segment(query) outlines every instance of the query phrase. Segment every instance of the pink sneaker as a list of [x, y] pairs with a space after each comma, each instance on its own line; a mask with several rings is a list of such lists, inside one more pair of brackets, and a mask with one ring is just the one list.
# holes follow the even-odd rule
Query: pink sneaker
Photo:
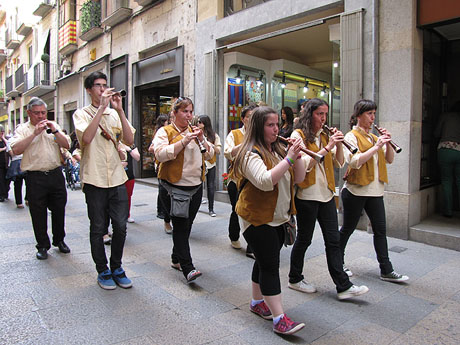
[[254, 306], [250, 305], [250, 311], [251, 311], [256, 314], [265, 319], [270, 320], [273, 318], [272, 314], [270, 310], [264, 301], [261, 301], [263, 302], [257, 304]]
[[304, 323], [295, 322], [285, 315], [279, 321], [276, 325], [273, 326], [273, 328], [274, 332], [285, 335], [289, 335], [293, 334], [297, 332], [305, 327]]

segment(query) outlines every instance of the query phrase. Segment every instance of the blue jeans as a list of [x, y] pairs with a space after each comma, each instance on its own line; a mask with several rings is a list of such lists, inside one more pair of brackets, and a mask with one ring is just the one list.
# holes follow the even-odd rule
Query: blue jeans
[[459, 199], [460, 197], [460, 151], [452, 149], [444, 148], [438, 149], [438, 161], [440, 166], [441, 172], [441, 180], [443, 196], [443, 206], [442, 213], [447, 216], [452, 216], [453, 202], [453, 183], [455, 179], [455, 181], [458, 192]]
[[372, 197], [356, 196], [351, 193], [345, 188], [342, 191], [343, 213], [343, 225], [340, 231], [340, 245], [343, 255], [345, 254], [345, 248], [349, 238], [354, 231], [359, 221], [363, 208], [369, 217], [374, 235], [373, 239], [374, 247], [380, 267], [381, 274], [388, 274], [392, 272], [393, 268], [388, 255], [388, 248], [386, 234], [386, 220], [383, 196], [379, 197]]
[[297, 211], [297, 236], [291, 252], [291, 256], [289, 278], [290, 283], [297, 283], [305, 279], [302, 273], [304, 264], [304, 258], [306, 251], [311, 243], [316, 221], [317, 219], [321, 228], [325, 244], [327, 264], [330, 275], [336, 286], [337, 292], [341, 292], [349, 289], [352, 285], [347, 274], [343, 271], [342, 254], [340, 247], [340, 236], [338, 229], [337, 211], [334, 199], [332, 199], [328, 202], [322, 202], [306, 200], [295, 198], [295, 203]]
[[83, 190], [85, 196], [90, 224], [90, 241], [92, 258], [96, 265], [97, 272], [100, 273], [108, 269], [107, 264], [108, 264], [103, 241], [103, 236], [107, 233], [108, 221], [110, 219], [113, 231], [111, 247], [110, 268], [113, 271], [121, 266], [124, 246], [126, 235], [127, 222], [129, 210], [128, 203], [128, 195], [124, 184], [116, 187], [106, 188], [101, 188], [88, 184], [84, 184]]

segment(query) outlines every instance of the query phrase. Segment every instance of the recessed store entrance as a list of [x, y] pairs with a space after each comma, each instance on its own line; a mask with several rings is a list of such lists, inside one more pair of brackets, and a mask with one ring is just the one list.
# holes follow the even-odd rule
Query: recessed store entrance
[[179, 96], [180, 88], [180, 79], [179, 77], [151, 84], [143, 87], [139, 91], [140, 95], [139, 112], [140, 116], [141, 138], [141, 146], [140, 150], [141, 156], [141, 177], [143, 178], [156, 176], [154, 164], [154, 159], [153, 154], [149, 153], [148, 149], [152, 141], [155, 130], [156, 118], [161, 114], [168, 114], [171, 110], [171, 100], [174, 98]]

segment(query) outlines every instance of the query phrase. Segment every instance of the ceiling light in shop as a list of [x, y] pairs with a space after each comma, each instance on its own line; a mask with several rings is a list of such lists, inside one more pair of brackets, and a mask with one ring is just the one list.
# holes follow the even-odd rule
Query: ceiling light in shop
[[241, 83], [241, 72], [239, 68], [238, 69], [238, 70], [236, 78], [236, 83], [239, 84]]
[[282, 88], [285, 88], [286, 86], [286, 79], [285, 75], [283, 75], [281, 85]]
[[338, 68], [339, 67], [339, 63], [338, 62], [334, 62], [333, 65], [334, 68]]
[[304, 93], [308, 92], [308, 85], [309, 83], [307, 79], [305, 82], [304, 88], [303, 89]]

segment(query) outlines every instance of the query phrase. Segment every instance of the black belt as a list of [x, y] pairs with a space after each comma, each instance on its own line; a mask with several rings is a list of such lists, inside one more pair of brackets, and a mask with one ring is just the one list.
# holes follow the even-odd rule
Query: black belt
[[28, 171], [28, 174], [38, 174], [49, 175], [53, 173], [58, 171], [62, 171], [62, 169], [61, 167], [57, 167], [57, 168], [51, 170], [43, 171]]

